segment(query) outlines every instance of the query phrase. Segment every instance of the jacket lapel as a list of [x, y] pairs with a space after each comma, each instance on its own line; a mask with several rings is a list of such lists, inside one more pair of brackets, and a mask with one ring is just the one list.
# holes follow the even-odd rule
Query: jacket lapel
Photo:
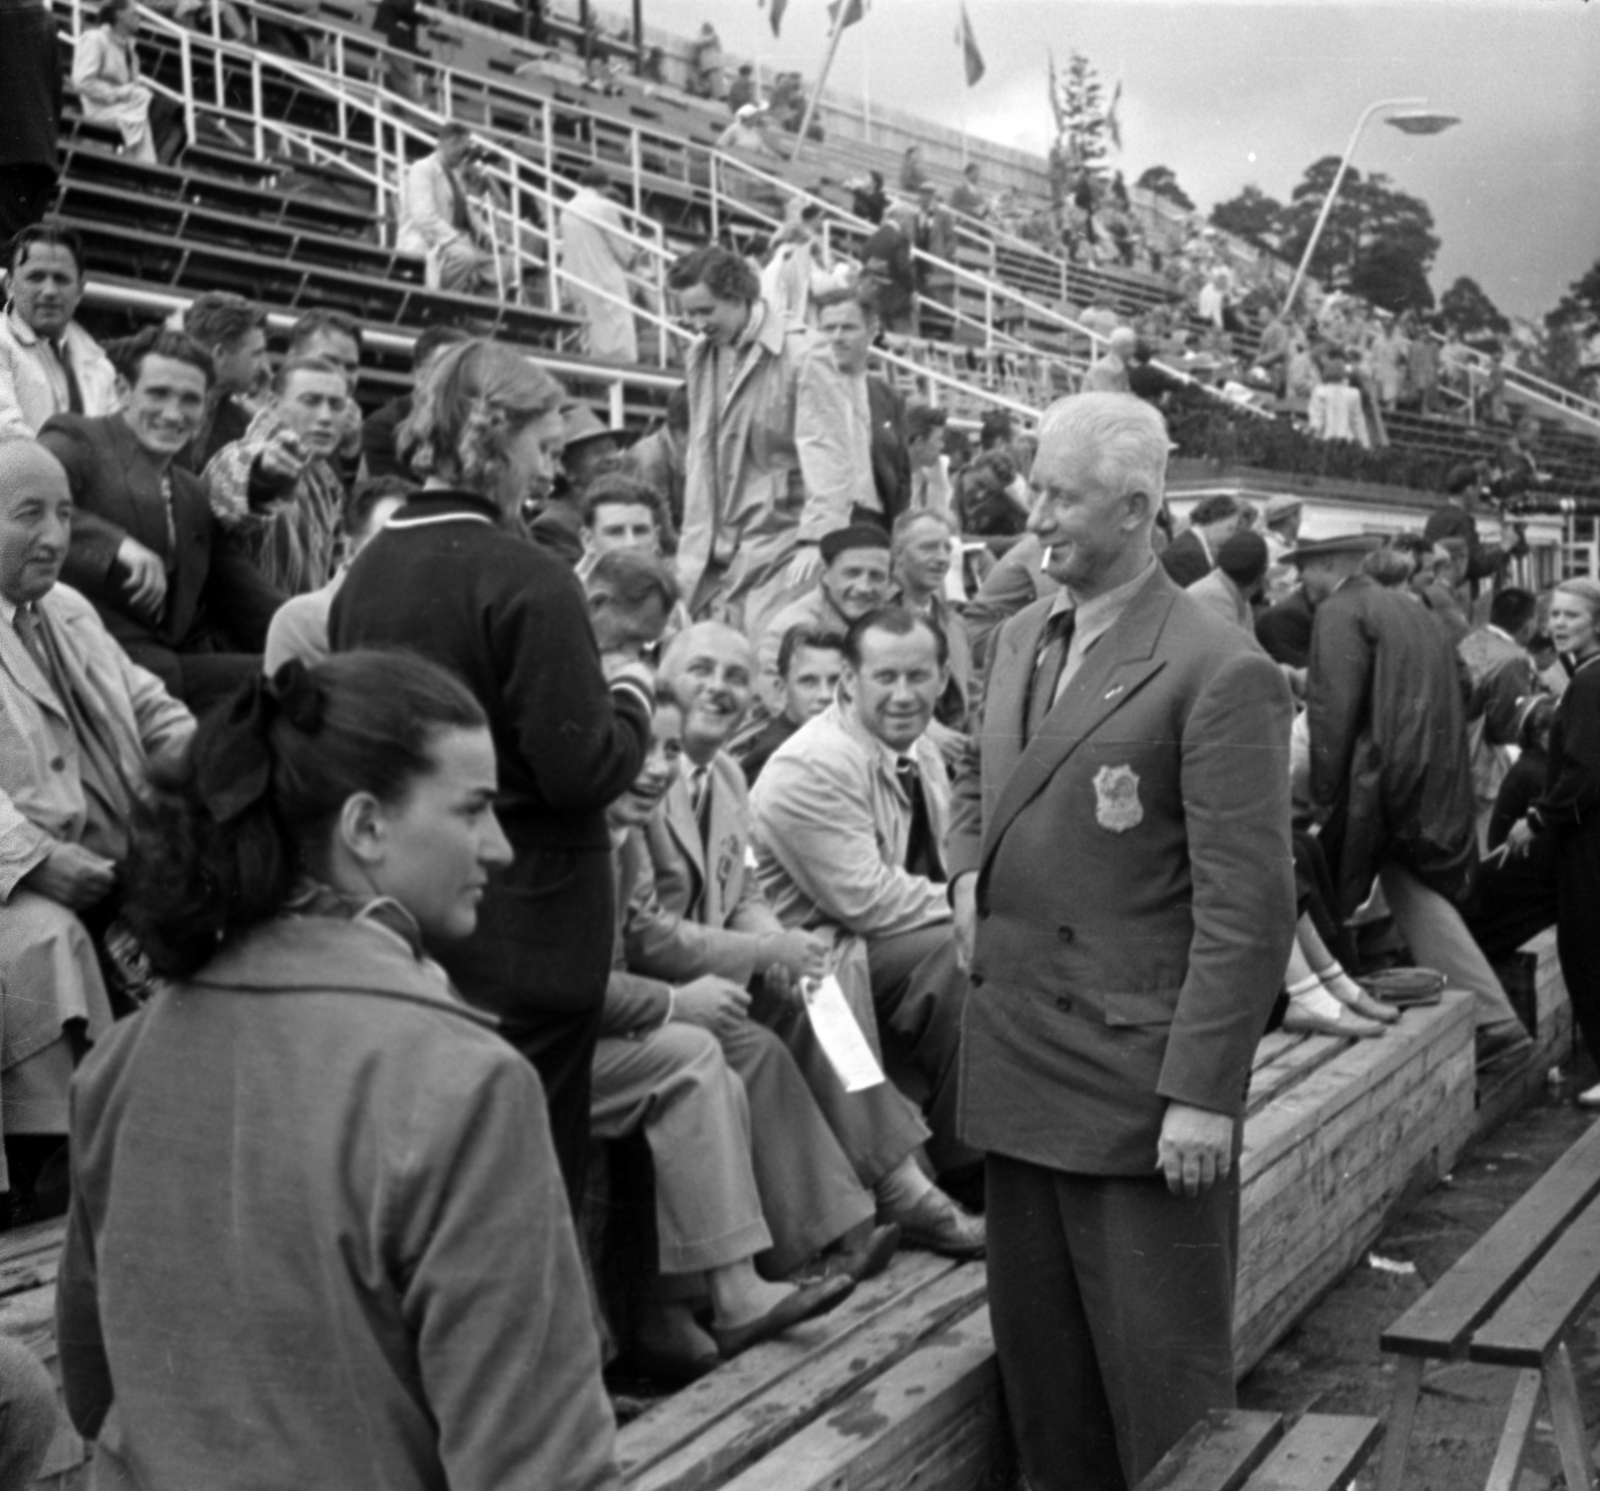
[[689, 793], [687, 772], [681, 772], [668, 791], [663, 812], [665, 824], [687, 867], [686, 882], [687, 904], [691, 909], [701, 907], [705, 893], [706, 873], [704, 850]]
[[[1082, 742], [1105, 724], [1165, 663], [1153, 655], [1178, 590], [1159, 568], [1107, 633], [1092, 648], [1031, 741], [1025, 745], [999, 792], [985, 835], [985, 861], [1018, 813], [1032, 800]], [[1007, 671], [1021, 677], [1020, 693], [1025, 697], [1031, 670], [1017, 663]], [[1036, 644], [1047, 606], [1031, 631]], [[1017, 738], [1021, 740], [1021, 716], [1019, 708]]]
[[[50, 682], [11, 624], [0, 619], [0, 665], [21, 690], [52, 715], [66, 720], [65, 708]], [[49, 626], [41, 611], [40, 626]]]

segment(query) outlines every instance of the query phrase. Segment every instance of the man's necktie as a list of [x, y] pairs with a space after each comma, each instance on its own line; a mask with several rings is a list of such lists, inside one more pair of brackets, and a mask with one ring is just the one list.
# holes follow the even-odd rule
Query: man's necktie
[[709, 826], [709, 817], [708, 766], [698, 766], [692, 770], [689, 783], [691, 801], [702, 845], [706, 845]]
[[68, 413], [81, 414], [85, 412], [81, 388], [78, 380], [65, 336], [50, 344], [65, 375], [68, 393]]
[[47, 650], [44, 643], [37, 614], [30, 605], [18, 605], [14, 617], [14, 627], [23, 644], [38, 665], [45, 678], [54, 684], [54, 675]]
[[1036, 655], [1025, 725], [1027, 739], [1031, 740], [1052, 708], [1069, 649], [1075, 623], [1075, 611], [1065, 610], [1054, 614], [1049, 618]]
[[921, 774], [915, 761], [909, 757], [898, 757], [895, 766], [897, 780], [910, 805], [911, 817], [904, 868], [910, 872], [941, 883], [946, 879], [938, 846], [935, 842]]

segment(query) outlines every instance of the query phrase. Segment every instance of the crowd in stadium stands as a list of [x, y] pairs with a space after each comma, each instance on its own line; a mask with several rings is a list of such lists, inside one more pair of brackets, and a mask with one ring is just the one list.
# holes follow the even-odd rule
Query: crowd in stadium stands
[[[1319, 437], [1369, 444], [1389, 412], [1464, 395], [1511, 432], [1494, 458], [1462, 466], [1420, 532], [1300, 541], [1300, 501], [1205, 497], [1176, 525], [1158, 490], [1133, 492], [1115, 439], [1086, 484], [1148, 510], [1153, 560], [1137, 580], [1255, 665], [1296, 708], [1284, 784], [1296, 898], [1274, 1019], [1286, 1030], [1379, 1040], [1400, 1016], [1377, 972], [1410, 961], [1473, 996], [1480, 1074], [1514, 1069], [1532, 1048], [1493, 965], [1552, 924], [1584, 1041], [1600, 1059], [1600, 829], [1600, 585], [1572, 579], [1539, 596], [1511, 583], [1521, 535], [1486, 545], [1474, 509], [1540, 485], [1537, 424], [1512, 422], [1503, 384], [1471, 385], [1453, 332], [1327, 294], [1287, 317], [1198, 230], [1163, 254], [1145, 238], [1121, 185], [1087, 181], [1045, 222], [986, 194], [976, 164], [945, 199], [909, 149], [892, 201], [881, 174], [859, 180], [855, 208], [876, 227], [855, 264], [826, 260], [813, 210], [798, 202], [760, 260], [709, 244], [671, 266], [672, 309], [696, 337], [659, 427], [631, 443], [521, 351], [442, 325], [415, 340], [411, 392], [362, 414], [363, 327], [339, 311], [305, 311], [271, 359], [264, 308], [224, 291], [103, 348], [75, 319], [89, 265], [72, 229], [38, 222], [12, 241], [0, 352], [0, 1088], [9, 1222], [57, 1213], [74, 1196], [60, 1283], [60, 1358], [71, 1415], [130, 1484], [213, 1482], [241, 1455], [286, 1484], [457, 1484], [617, 1485], [603, 1362], [675, 1385], [834, 1307], [906, 1246], [969, 1259], [986, 1251], [982, 1166], [958, 1101], [970, 961], [958, 931], [954, 821], [974, 783], [990, 676], [1028, 671], [1027, 729], [1048, 728], [1066, 677], [1117, 622], [1075, 598], [1053, 577], [1080, 492], [998, 411], [971, 435], [870, 369], [870, 349], [954, 294], [914, 251], [951, 262], [957, 225], [1047, 239], [1071, 258], [1164, 273], [1174, 303], [1129, 320], [1104, 295], [1073, 314], [1094, 336], [1084, 388], [1107, 430], [1212, 391], [1296, 407]], [[493, 212], [471, 178], [473, 137], [451, 124], [408, 170], [400, 234], [443, 290], [508, 294]], [[562, 269], [597, 359], [637, 362], [633, 239], [598, 167], [559, 214]], [[79, 46], [77, 90], [143, 160], [167, 149], [117, 1]], [[695, 50], [695, 89], [729, 104], [732, 148], [800, 127], [805, 90], [787, 74], [765, 101], [706, 25]], [[1017, 656], [1023, 613], [1059, 639]], [[1138, 781], [1099, 812], [1139, 823]]]

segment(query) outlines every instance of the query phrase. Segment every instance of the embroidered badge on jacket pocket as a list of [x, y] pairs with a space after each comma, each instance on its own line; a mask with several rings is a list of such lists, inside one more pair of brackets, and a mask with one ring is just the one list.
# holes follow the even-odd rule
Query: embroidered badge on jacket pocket
[[1099, 825], [1110, 831], [1120, 833], [1128, 831], [1142, 822], [1144, 814], [1138, 793], [1139, 778], [1130, 765], [1101, 767], [1093, 779], [1096, 796], [1096, 818]]

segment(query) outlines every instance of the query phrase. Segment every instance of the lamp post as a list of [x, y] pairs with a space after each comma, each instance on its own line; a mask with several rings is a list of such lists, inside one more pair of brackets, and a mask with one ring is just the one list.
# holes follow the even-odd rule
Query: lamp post
[[1385, 110], [1402, 110], [1385, 121], [1405, 133], [1417, 135], [1436, 134], [1459, 122], [1459, 117], [1427, 110], [1425, 99], [1378, 100], [1367, 107], [1359, 118], [1326, 196], [1284, 302], [1282, 313], [1287, 314], [1292, 307], [1362, 133], [1374, 115]]

